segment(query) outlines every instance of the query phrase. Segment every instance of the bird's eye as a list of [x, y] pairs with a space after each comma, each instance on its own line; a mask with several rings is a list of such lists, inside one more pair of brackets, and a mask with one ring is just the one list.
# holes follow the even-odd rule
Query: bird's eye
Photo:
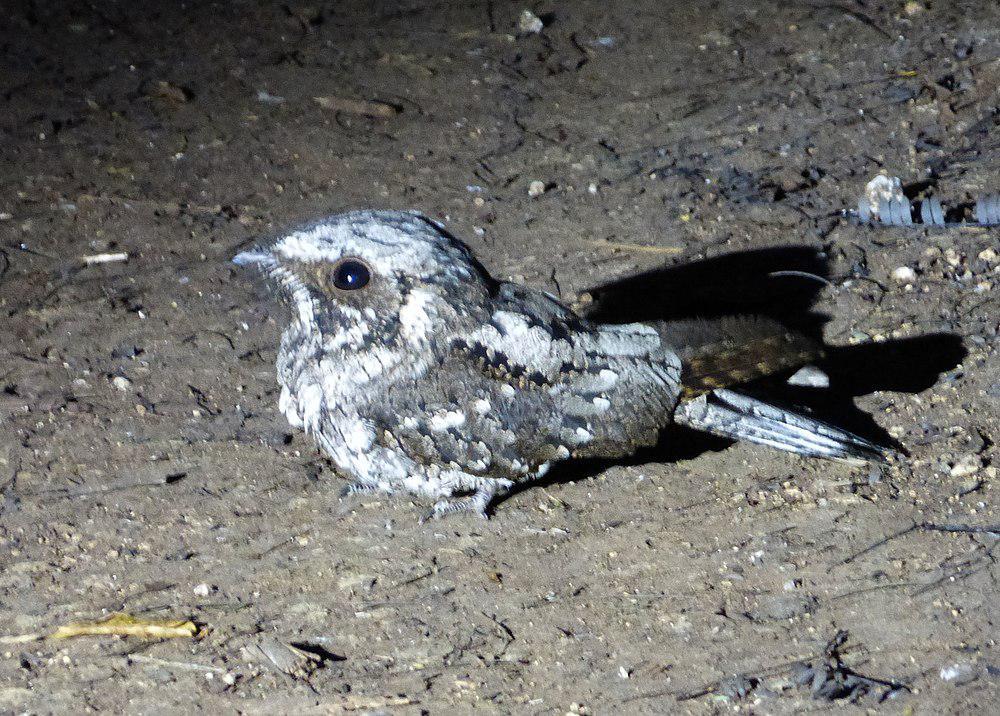
[[369, 283], [371, 276], [370, 271], [366, 264], [357, 259], [347, 258], [341, 261], [335, 268], [332, 275], [332, 280], [335, 287], [342, 290], [354, 290], [362, 288]]

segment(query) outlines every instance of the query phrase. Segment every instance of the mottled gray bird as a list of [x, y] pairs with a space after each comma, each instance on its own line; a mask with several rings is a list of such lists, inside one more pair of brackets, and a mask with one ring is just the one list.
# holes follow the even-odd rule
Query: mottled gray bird
[[353, 480], [349, 491], [407, 492], [437, 499], [432, 515], [468, 510], [483, 515], [492, 499], [517, 483], [538, 479], [556, 462], [575, 457], [617, 458], [656, 443], [662, 427], [675, 423], [722, 436], [764, 444], [801, 455], [848, 461], [882, 460], [884, 449], [852, 434], [728, 389], [732, 386], [805, 364], [818, 355], [815, 345], [765, 318], [600, 325], [586, 321], [548, 293], [492, 278], [464, 244], [430, 220], [412, 212], [358, 211], [333, 216], [292, 231], [273, 243], [237, 254], [234, 263], [257, 266], [278, 285], [294, 314], [278, 350], [279, 407], [293, 426], [304, 429], [339, 469]]

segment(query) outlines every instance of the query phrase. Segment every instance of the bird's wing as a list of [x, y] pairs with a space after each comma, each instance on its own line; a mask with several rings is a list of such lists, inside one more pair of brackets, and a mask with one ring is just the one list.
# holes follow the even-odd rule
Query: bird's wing
[[665, 322], [653, 324], [667, 345], [671, 346], [682, 360], [682, 398], [690, 399], [717, 389], [743, 384], [771, 375], [802, 366], [823, 357], [822, 347], [814, 341], [767, 318], [755, 316], [739, 316], [713, 320], [700, 320]]
[[663, 351], [657, 331], [641, 324], [594, 327], [545, 294], [507, 284], [487, 321], [468, 333], [451, 337], [441, 363], [421, 379], [419, 401], [388, 401], [383, 407], [384, 438], [422, 464], [447, 464], [471, 474], [510, 479], [528, 478], [543, 473], [551, 462], [571, 456], [619, 456], [655, 442], [659, 429], [669, 422], [677, 400], [681, 362], [673, 353]]

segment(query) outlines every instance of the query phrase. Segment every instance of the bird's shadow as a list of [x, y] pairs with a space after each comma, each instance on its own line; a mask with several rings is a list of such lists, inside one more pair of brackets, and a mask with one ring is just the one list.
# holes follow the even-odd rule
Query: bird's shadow
[[[613, 324], [754, 314], [768, 317], [820, 341], [828, 316], [814, 309], [819, 293], [831, 284], [829, 262], [822, 253], [804, 245], [732, 253], [705, 260], [661, 268], [601, 285], [587, 291], [594, 298], [583, 314], [593, 322]], [[787, 384], [787, 374], [776, 376], [745, 386], [745, 390], [770, 402], [803, 408], [817, 418], [852, 431], [875, 442], [902, 448], [868, 415], [855, 407], [853, 398], [877, 391], [916, 393], [930, 388], [942, 373], [956, 367], [966, 354], [960, 335], [937, 333], [913, 338], [852, 346], [826, 348], [826, 357], [815, 364], [831, 378], [829, 388], [804, 388]], [[624, 459], [567, 461], [556, 465], [541, 483], [552, 484], [591, 477], [613, 465], [632, 465], [653, 462], [675, 462], [729, 446], [731, 441], [678, 426], [670, 426], [663, 431], [658, 444]]]

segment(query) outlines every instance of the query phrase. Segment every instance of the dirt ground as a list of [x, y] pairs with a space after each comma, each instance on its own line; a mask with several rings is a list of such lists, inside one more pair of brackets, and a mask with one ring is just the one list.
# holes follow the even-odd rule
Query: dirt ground
[[[588, 2], [531, 4], [543, 31], [518, 33], [521, 2], [58, 3], [11, 1], [0, 28], [0, 712], [459, 713], [475, 710], [523, 713], [791, 712], [862, 707], [904, 713], [979, 713], [1000, 708], [997, 428], [1000, 412], [997, 229], [865, 227], [846, 214], [875, 173], [898, 175], [910, 193], [932, 192], [953, 203], [1000, 191], [1000, 6], [986, 2]], [[910, 458], [882, 470], [807, 461], [752, 446], [711, 443], [668, 433], [664, 449], [622, 465], [573, 467], [500, 503], [489, 521], [461, 517], [420, 525], [426, 506], [404, 499], [339, 498], [342, 481], [278, 412], [273, 363], [283, 316], [267, 291], [228, 262], [239, 245], [329, 212], [358, 207], [419, 208], [467, 240], [494, 274], [550, 290], [608, 320], [753, 311], [780, 316], [831, 343], [832, 389], [791, 399], [827, 405], [836, 420], [906, 448]], [[13, 638], [116, 612], [196, 621], [200, 637], [149, 642], [113, 637], [32, 640]], [[84, 266], [83, 256], [127, 251], [128, 261]], [[823, 654], [840, 629], [848, 639]]]

